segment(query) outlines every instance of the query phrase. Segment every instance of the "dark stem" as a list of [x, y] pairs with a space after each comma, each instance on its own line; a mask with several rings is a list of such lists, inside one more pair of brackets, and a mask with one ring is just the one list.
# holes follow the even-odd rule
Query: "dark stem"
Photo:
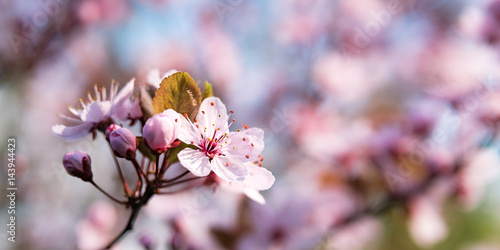
[[129, 199], [129, 204], [131, 205], [132, 211], [126, 226], [125, 227], [121, 232], [121, 233], [114, 238], [106, 247], [106, 249], [110, 249], [113, 245], [125, 235], [128, 231], [132, 230], [136, 219], [142, 207], [147, 204], [147, 203], [154, 193], [154, 188], [150, 188], [150, 186], [148, 186], [143, 196], [139, 199]]
[[93, 181], [95, 180], [90, 180], [89, 182], [101, 192], [107, 196], [109, 198], [118, 203], [124, 205], [128, 203], [125, 201], [121, 201], [115, 198], [105, 191], [99, 186]]
[[158, 179], [159, 177], [164, 175], [167, 170], [169, 166], [168, 159], [170, 152], [169, 154], [169, 150], [167, 150], [164, 155], [164, 161], [163, 159], [162, 165], [159, 176], [158, 175]]
[[193, 177], [191, 178], [190, 178], [183, 180], [175, 182], [169, 183], [165, 183], [160, 186], [160, 188], [164, 188], [173, 186], [183, 183], [203, 178], [204, 177]]

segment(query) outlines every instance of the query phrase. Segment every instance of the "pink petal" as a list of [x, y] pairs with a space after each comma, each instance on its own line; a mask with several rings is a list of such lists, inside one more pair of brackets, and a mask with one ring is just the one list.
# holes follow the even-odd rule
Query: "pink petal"
[[246, 188], [244, 191], [245, 195], [252, 200], [260, 204], [264, 204], [263, 205], [266, 203], [264, 198], [257, 190], [249, 188]]
[[243, 183], [248, 188], [254, 189], [257, 190], [266, 190], [270, 188], [274, 183], [275, 182], [275, 178], [271, 172], [266, 169], [262, 167], [257, 166], [252, 163], [248, 163], [244, 165], [247, 167], [248, 175]]
[[64, 125], [56, 125], [52, 126], [52, 130], [53, 134], [57, 136], [68, 140], [72, 140], [79, 139], [84, 137], [89, 133], [93, 126], [93, 124], [89, 123], [84, 123], [76, 126], [68, 127]]
[[81, 115], [82, 122], [83, 121], [89, 123], [98, 123], [105, 120], [109, 117], [109, 112], [111, 108], [111, 103], [108, 101], [97, 101], [87, 105], [87, 109], [84, 109]]
[[211, 162], [211, 167], [217, 176], [227, 181], [234, 182], [239, 182], [244, 181], [248, 173], [248, 172], [244, 164], [240, 160], [235, 157], [225, 156], [215, 156]]
[[216, 97], [207, 97], [201, 104], [196, 118], [202, 132], [206, 128], [205, 135], [209, 138], [213, 139], [214, 131], [219, 128], [220, 133], [226, 133], [228, 126], [227, 122], [229, 117], [225, 105]]
[[250, 161], [254, 161], [262, 151], [264, 148], [264, 140], [263, 142], [264, 134], [264, 130], [257, 128], [251, 128], [238, 132], [230, 133], [230, 138], [228, 141], [227, 152], [231, 155], [238, 157], [241, 161], [245, 162]]
[[178, 139], [190, 145], [193, 141], [196, 145], [202, 143], [200, 142], [201, 138], [200, 137], [201, 135], [199, 130], [195, 128], [195, 126], [185, 118], [180, 115], [179, 114], [179, 118], [181, 126], [181, 127], [180, 131], [178, 135]]
[[445, 239], [448, 234], [448, 228], [442, 216], [438, 210], [438, 205], [434, 203], [431, 199], [424, 196], [420, 196], [413, 199], [410, 203], [410, 215], [408, 227], [411, 235], [413, 239], [419, 246], [427, 248]]
[[125, 87], [120, 90], [118, 94], [114, 97], [111, 112], [113, 117], [123, 121], [129, 119], [136, 119], [142, 117], [142, 112], [140, 108], [139, 100], [140, 99], [136, 98], [133, 103], [130, 99], [133, 93], [135, 80], [134, 78], [128, 82]]
[[178, 153], [178, 158], [182, 166], [183, 166], [190, 171], [196, 176], [202, 177], [207, 175], [211, 172], [210, 163], [208, 157], [203, 153], [197, 150], [189, 148], [185, 148], [185, 149]]

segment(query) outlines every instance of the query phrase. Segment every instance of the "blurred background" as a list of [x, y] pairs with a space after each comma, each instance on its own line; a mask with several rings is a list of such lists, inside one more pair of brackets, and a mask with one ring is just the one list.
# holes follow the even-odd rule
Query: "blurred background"
[[[137, 85], [147, 85], [149, 71], [157, 68], [161, 74], [172, 69], [188, 72], [201, 86], [205, 80], [213, 84], [215, 94], [235, 113], [235, 130], [244, 124], [265, 129], [264, 167], [273, 172], [277, 181], [271, 189], [263, 192], [268, 204], [261, 205], [229, 191], [200, 188], [174, 196], [155, 197], [139, 217], [134, 229], [115, 249], [269, 249], [500, 249], [500, 157], [496, 138], [500, 116], [500, 0], [330, 0], [290, 0], [262, 1], [230, 0], [182, 1], [56, 0], [18, 1], [0, 0], [0, 124], [2, 168], [0, 172], [0, 249], [97, 249], [110, 240], [125, 224], [127, 210], [112, 203], [90, 185], [66, 174], [60, 159], [67, 151], [82, 150], [91, 155], [96, 183], [117, 196], [121, 190], [110, 152], [102, 135], [67, 142], [52, 135], [51, 126], [64, 123], [57, 112], [70, 116], [67, 105], [76, 106], [95, 85], [109, 88], [111, 80], [124, 84], [134, 77]], [[16, 243], [8, 240], [7, 138], [16, 137]], [[131, 166], [125, 174], [134, 176]]]

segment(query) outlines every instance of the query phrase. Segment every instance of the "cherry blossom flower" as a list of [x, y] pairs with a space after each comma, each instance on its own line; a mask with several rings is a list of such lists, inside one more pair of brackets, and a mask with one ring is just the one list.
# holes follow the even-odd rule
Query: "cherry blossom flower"
[[225, 106], [217, 97], [208, 97], [201, 104], [198, 113], [194, 122], [188, 119], [182, 119], [182, 128], [179, 135], [179, 139], [186, 143], [194, 145], [197, 149], [187, 148], [181, 151], [178, 155], [179, 160], [182, 165], [189, 170], [196, 176], [207, 176], [212, 171], [220, 178], [227, 181], [244, 181], [249, 174], [248, 167], [244, 164], [255, 162], [259, 159], [259, 156], [264, 147], [263, 137], [264, 131], [258, 128], [248, 128], [242, 131], [234, 132], [229, 132], [229, 128], [232, 123], [228, 124], [229, 117]]
[[108, 99], [105, 88], [99, 89], [94, 85], [95, 95], [94, 99], [89, 93], [85, 104], [80, 98], [81, 108], [77, 108], [70, 106], [67, 108], [78, 118], [74, 118], [59, 114], [63, 118], [78, 125], [73, 126], [57, 125], [52, 126], [52, 133], [62, 138], [70, 140], [82, 138], [92, 131], [99, 128], [100, 125], [105, 125], [103, 130], [107, 127], [106, 125], [113, 123], [113, 119], [124, 121], [128, 119], [133, 120], [142, 117], [142, 112], [139, 105], [139, 101], [137, 98], [133, 101], [130, 99], [133, 93], [135, 79], [131, 79], [118, 93], [118, 84], [111, 83], [111, 92]]

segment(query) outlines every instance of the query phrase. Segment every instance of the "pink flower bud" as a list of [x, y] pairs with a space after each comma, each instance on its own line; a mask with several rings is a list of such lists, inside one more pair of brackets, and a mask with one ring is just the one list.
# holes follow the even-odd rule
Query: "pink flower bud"
[[81, 151], [74, 151], [76, 152], [71, 152], [64, 155], [63, 160], [63, 164], [65, 168], [69, 175], [80, 178], [84, 181], [88, 181], [92, 180], [93, 176], [91, 165], [91, 160], [88, 154]]
[[105, 131], [105, 136], [108, 141], [109, 139], [109, 137], [110, 133], [119, 128], [121, 128], [121, 126], [116, 124], [111, 124]]
[[118, 128], [110, 133], [109, 138], [110, 144], [112, 148], [114, 153], [116, 156], [130, 160], [135, 158], [135, 153], [138, 145], [138, 141], [136, 137], [129, 129], [125, 128]]
[[179, 144], [174, 142], [177, 138], [180, 130], [181, 124], [181, 118], [179, 114], [175, 111], [171, 109], [167, 109], [163, 113], [157, 114], [147, 120], [143, 128], [143, 138], [145, 142], [151, 150], [157, 153], [161, 153], [165, 151], [169, 148], [177, 146]]

